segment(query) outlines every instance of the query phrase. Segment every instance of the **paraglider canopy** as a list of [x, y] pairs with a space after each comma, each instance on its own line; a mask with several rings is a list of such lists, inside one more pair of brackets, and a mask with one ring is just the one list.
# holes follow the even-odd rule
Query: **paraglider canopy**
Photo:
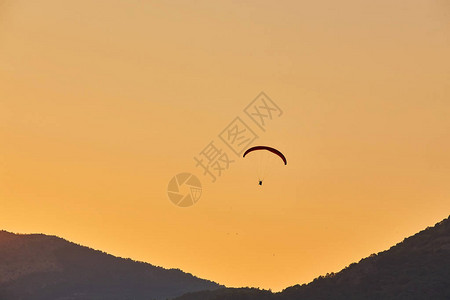
[[[287, 160], [283, 153], [276, 149], [268, 146], [255, 146], [250, 148], [244, 152], [243, 157], [247, 157], [245, 156], [250, 153], [255, 151], [258, 152], [264, 152], [262, 153], [265, 157], [265, 153], [269, 152], [275, 154], [274, 157], [274, 161], [277, 155], [284, 163], [284, 165], [287, 165]], [[261, 187], [262, 186], [266, 171], [268, 166], [266, 165], [267, 161], [264, 162], [260, 159], [258, 166], [259, 171], [258, 172], [258, 183]]]
[[255, 146], [250, 148], [244, 152], [243, 157], [244, 157], [249, 153], [255, 151], [264, 150], [269, 151], [279, 156], [283, 161], [285, 165], [287, 165], [287, 161], [285, 156], [278, 150], [274, 148], [266, 146]]

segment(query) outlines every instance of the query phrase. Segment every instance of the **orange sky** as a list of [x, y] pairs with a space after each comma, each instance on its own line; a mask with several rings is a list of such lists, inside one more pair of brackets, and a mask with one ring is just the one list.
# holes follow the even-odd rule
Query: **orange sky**
[[[449, 215], [450, 201], [450, 6], [447, 1], [276, 1], [24, 1], [0, 0], [0, 228], [13, 232], [53, 234], [110, 253], [166, 267], [174, 267], [229, 286], [252, 286], [279, 290], [289, 285], [308, 282], [319, 275], [338, 270], [372, 253], [381, 251]], [[255, 144], [271, 144], [285, 152], [289, 165], [280, 169], [260, 187], [256, 182], [254, 166], [240, 157], [214, 184], [202, 175], [192, 159], [238, 115], [245, 119], [243, 108], [263, 90], [285, 113], [270, 124], [265, 134], [246, 119], [260, 137]], [[179, 172], [193, 172], [203, 183], [203, 194], [198, 204], [181, 209], [170, 202], [165, 191], [170, 178]]]

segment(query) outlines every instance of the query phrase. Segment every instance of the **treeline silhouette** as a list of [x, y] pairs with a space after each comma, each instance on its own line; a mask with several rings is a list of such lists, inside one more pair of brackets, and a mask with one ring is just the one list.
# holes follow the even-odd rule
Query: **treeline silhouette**
[[0, 300], [13, 300], [17, 299], [36, 300], [63, 299], [67, 300], [84, 299], [163, 299], [172, 298], [191, 291], [197, 291], [222, 287], [213, 282], [197, 278], [190, 274], [177, 269], [166, 269], [148, 264], [127, 259], [116, 257], [100, 251], [78, 245], [57, 237], [40, 234], [23, 235], [0, 231]]
[[226, 288], [210, 281], [200, 279], [176, 269], [165, 269], [129, 259], [124, 259], [72, 243], [57, 237], [39, 234], [23, 235], [0, 231], [0, 300], [24, 299], [29, 300], [58, 299], [65, 300], [100, 299], [164, 299], [191, 300], [267, 300], [378, 299], [450, 299], [450, 219], [448, 218], [432, 227], [424, 230], [389, 249], [352, 264], [336, 274], [332, 273], [321, 276], [308, 284], [292, 286], [278, 293], [254, 288]]
[[362, 299], [394, 299], [423, 300], [427, 299], [440, 300], [450, 300], [450, 220], [448, 217], [431, 228], [428, 228], [392, 247], [388, 250], [369, 256], [358, 263], [354, 263], [337, 273], [331, 273], [317, 278], [308, 284], [292, 286], [278, 293], [271, 293], [270, 291], [246, 288], [237, 289], [225, 288], [212, 291], [205, 291], [187, 294], [175, 299], [178, 300], [232, 300], [318, 300], [333, 299], [337, 300]]

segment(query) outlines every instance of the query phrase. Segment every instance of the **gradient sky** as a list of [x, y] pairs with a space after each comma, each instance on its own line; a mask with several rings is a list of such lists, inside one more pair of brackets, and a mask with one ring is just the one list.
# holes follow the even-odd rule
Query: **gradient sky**
[[[338, 270], [372, 253], [381, 251], [448, 216], [450, 209], [450, 3], [444, 0], [316, 1], [86, 1], [26, 1], [0, 0], [0, 228], [13, 232], [50, 234], [117, 255], [169, 268], [177, 268], [229, 286], [252, 286], [279, 290], [290, 285], [308, 282], [319, 275]], [[241, 157], [213, 184], [203, 175], [192, 159], [237, 116], [244, 118], [243, 108], [263, 90], [285, 113], [270, 124], [265, 134], [252, 126], [260, 137], [256, 143], [273, 145], [285, 152], [289, 163], [261, 186], [257, 185], [254, 166]], [[179, 208], [170, 202], [165, 191], [170, 178], [179, 172], [193, 172], [203, 183], [203, 196], [193, 207]]]

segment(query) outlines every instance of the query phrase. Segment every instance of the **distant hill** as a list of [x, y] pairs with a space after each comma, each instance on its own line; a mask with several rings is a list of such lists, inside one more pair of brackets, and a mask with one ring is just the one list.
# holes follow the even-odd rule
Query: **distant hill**
[[197, 300], [268, 300], [383, 299], [434, 299], [450, 299], [450, 220], [448, 217], [431, 228], [426, 229], [400, 243], [386, 251], [371, 255], [335, 274], [333, 273], [322, 276], [307, 284], [290, 287], [279, 293], [249, 288], [226, 288], [210, 281], [200, 279], [179, 270], [169, 270], [143, 263], [117, 257], [69, 242], [58, 237], [39, 234], [23, 235], [0, 231], [0, 300], [48, 300], [79, 300], [158, 299]]
[[63, 300], [94, 299], [98, 300], [133, 299], [166, 299], [175, 297], [188, 292], [213, 289], [222, 287], [213, 282], [200, 279], [179, 270], [156, 267], [149, 264], [116, 257], [102, 252], [78, 245], [57, 237], [38, 234], [23, 235], [0, 231], [0, 300], [7, 300], [21, 299], [26, 300], [51, 300], [58, 299]]
[[431, 300], [450, 299], [450, 219], [448, 218], [433, 226], [424, 230], [383, 252], [369, 256], [358, 263], [354, 263], [338, 273], [333, 273], [322, 276], [307, 284], [290, 287], [279, 293], [272, 293], [268, 291], [247, 288], [237, 289], [225, 288], [213, 291], [205, 291], [187, 294], [175, 299], [180, 300], [231, 300], [313, 300], [384, 299]]

